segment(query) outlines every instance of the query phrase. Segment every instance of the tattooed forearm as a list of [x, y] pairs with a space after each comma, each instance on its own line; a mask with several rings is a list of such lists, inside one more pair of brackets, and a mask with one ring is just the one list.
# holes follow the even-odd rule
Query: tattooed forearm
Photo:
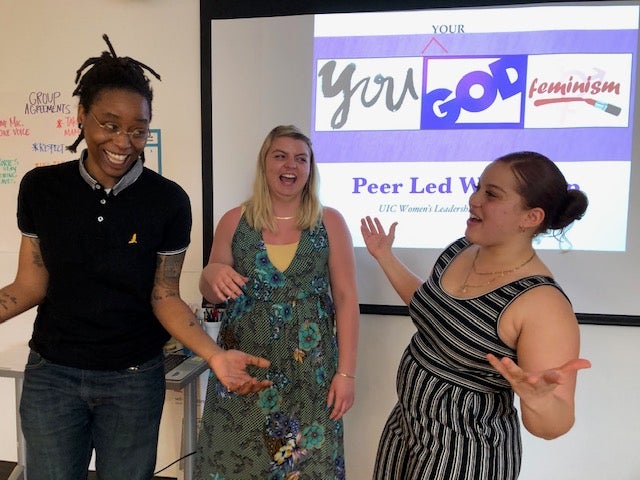
[[[151, 300], [154, 309], [157, 308], [165, 312], [164, 307], [168, 305], [172, 305], [171, 315], [175, 317], [177, 311], [181, 308], [184, 313], [189, 312], [189, 307], [180, 299], [179, 285], [181, 272], [185, 256], [185, 253], [175, 255], [158, 255], [153, 289], [151, 296]], [[192, 311], [187, 324], [190, 327], [200, 326]], [[163, 302], [168, 299], [177, 299], [182, 305], [182, 307], [177, 307], [178, 303], [174, 301], [170, 302]], [[183, 313], [178, 313], [177, 317], [184, 318]]]
[[156, 281], [160, 280], [161, 281], [171, 283], [180, 281], [180, 274], [182, 271], [182, 265], [184, 262], [184, 253], [177, 255], [158, 255], [158, 262], [156, 266]]
[[184, 258], [184, 254], [180, 255], [166, 256], [164, 257], [164, 275], [167, 280], [172, 279], [179, 281], [183, 264]]
[[9, 294], [3, 291], [0, 291], [0, 306], [3, 310], [7, 311], [12, 304], [14, 306], [17, 305], [17, 301], [16, 297]]
[[166, 298], [174, 297], [178, 297], [180, 296], [178, 291], [160, 287], [156, 286], [152, 293], [152, 301], [158, 301], [162, 300]]
[[188, 327], [192, 327], [199, 326], [199, 325], [196, 320], [194, 315], [194, 318], [190, 320], [189, 320], [187, 325]]
[[180, 278], [182, 268], [184, 260], [184, 252], [183, 254], [167, 256], [159, 255], [158, 257], [156, 269], [156, 282], [169, 283], [178, 283]]
[[155, 275], [154, 287], [152, 295], [152, 301], [159, 301], [166, 298], [173, 297], [179, 297], [179, 282], [185, 253], [177, 255], [171, 255], [167, 256], [163, 255], [158, 256]]
[[31, 244], [32, 248], [32, 258], [33, 264], [39, 267], [44, 267], [44, 263], [41, 255], [41, 251], [39, 241], [39, 239], [35, 238], [30, 238], [29, 240]]
[[0, 323], [4, 322], [10, 318], [15, 315], [16, 307], [18, 305], [18, 301], [16, 296], [6, 291], [6, 288], [3, 288], [0, 292]]

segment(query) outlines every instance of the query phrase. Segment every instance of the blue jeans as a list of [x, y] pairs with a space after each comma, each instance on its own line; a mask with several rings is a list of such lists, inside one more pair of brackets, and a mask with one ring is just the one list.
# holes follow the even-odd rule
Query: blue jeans
[[42, 358], [38, 353], [31, 351], [26, 365], [20, 410], [22, 426], [27, 448], [26, 471], [29, 480], [86, 480], [93, 448], [96, 453], [96, 473], [101, 480], [151, 480], [155, 466], [159, 428], [165, 395], [164, 363], [161, 355], [139, 366], [119, 371], [105, 371], [85, 370], [54, 364]]

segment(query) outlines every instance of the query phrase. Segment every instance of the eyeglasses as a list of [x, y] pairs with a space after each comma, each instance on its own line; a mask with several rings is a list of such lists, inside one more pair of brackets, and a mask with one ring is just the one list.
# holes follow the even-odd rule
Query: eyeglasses
[[123, 131], [117, 124], [109, 122], [101, 123], [92, 112], [89, 112], [96, 123], [104, 130], [106, 134], [112, 137], [123, 135], [127, 135], [132, 143], [140, 144], [145, 142], [150, 136], [150, 132], [148, 128], [138, 128], [131, 131]]

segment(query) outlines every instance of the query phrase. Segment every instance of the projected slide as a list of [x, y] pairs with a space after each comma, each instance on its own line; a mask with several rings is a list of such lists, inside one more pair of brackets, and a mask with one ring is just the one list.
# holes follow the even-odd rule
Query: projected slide
[[[312, 138], [320, 170], [323, 203], [340, 209], [350, 225], [356, 246], [363, 246], [357, 226], [362, 215], [379, 216], [385, 225], [400, 221], [395, 246], [410, 248], [441, 248], [463, 233], [468, 213], [468, 199], [485, 165], [493, 159], [512, 151], [535, 150], [556, 161], [572, 188], [582, 189], [591, 200], [587, 215], [567, 233], [573, 250], [625, 251], [627, 237], [638, 36], [638, 6], [536, 7], [316, 15], [314, 19]], [[558, 249], [558, 241], [544, 238], [537, 248]]]

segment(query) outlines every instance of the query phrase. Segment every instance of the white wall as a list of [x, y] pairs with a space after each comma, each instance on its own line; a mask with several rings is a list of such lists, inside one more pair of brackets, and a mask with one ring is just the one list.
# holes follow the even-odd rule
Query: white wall
[[[183, 276], [183, 295], [190, 303], [198, 303], [197, 279], [200, 271], [202, 246], [200, 167], [201, 157], [200, 147], [199, 14], [198, 0], [104, 0], [89, 2], [78, 0], [51, 2], [44, 0], [3, 0], [0, 10], [0, 63], [2, 67], [0, 91], [22, 81], [24, 75], [50, 54], [70, 60], [72, 66], [68, 74], [68, 86], [71, 90], [75, 70], [88, 56], [97, 54], [105, 48], [101, 33], [109, 33], [117, 51], [148, 63], [162, 75], [162, 82], [153, 81], [155, 94], [153, 126], [163, 130], [163, 174], [183, 185], [191, 197], [194, 219], [192, 238]], [[582, 355], [593, 362], [593, 369], [580, 373], [577, 397], [577, 423], [565, 437], [549, 442], [524, 435], [524, 459], [521, 480], [640, 480], [640, 456], [636, 454], [640, 441], [640, 384], [637, 371], [640, 364], [640, 327], [581, 326], [583, 342]], [[353, 480], [370, 480], [379, 435], [387, 415], [395, 400], [395, 374], [400, 356], [414, 330], [409, 318], [367, 315], [362, 317], [356, 404], [346, 417], [346, 446], [348, 479]], [[181, 396], [169, 392], [161, 432], [158, 468], [177, 458], [181, 431]], [[14, 384], [8, 379], [0, 380], [0, 460], [16, 461]], [[16, 343], [26, 342], [30, 334], [33, 311], [0, 326], [0, 349], [7, 349]], [[16, 266], [15, 251], [0, 251], [0, 285], [12, 281]], [[0, 215], [15, 219], [15, 207], [2, 204]], [[180, 476], [179, 468], [173, 467], [162, 474]], [[2, 231], [1, 235], [19, 235], [16, 227], [13, 232]]]

